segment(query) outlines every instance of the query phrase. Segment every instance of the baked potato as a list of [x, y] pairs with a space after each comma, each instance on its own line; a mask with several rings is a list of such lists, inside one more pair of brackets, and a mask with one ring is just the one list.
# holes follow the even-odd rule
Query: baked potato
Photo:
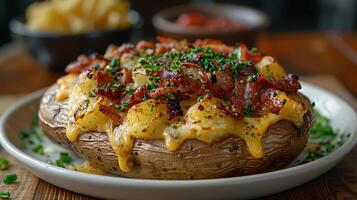
[[59, 80], [47, 90], [42, 99], [39, 111], [40, 126], [51, 140], [71, 150], [92, 164], [111, 173], [133, 178], [156, 179], [203, 179], [245, 175], [269, 171], [285, 167], [298, 157], [306, 145], [310, 129], [314, 120], [313, 110], [307, 98], [297, 91], [301, 87], [296, 76], [285, 73], [284, 69], [271, 57], [247, 49], [243, 44], [233, 47], [214, 40], [199, 40], [191, 44], [184, 41], [177, 41], [166, 38], [158, 38], [157, 44], [142, 40], [136, 46], [127, 44], [120, 47], [110, 46], [104, 56], [80, 56], [76, 62], [70, 64], [66, 70], [69, 74]]

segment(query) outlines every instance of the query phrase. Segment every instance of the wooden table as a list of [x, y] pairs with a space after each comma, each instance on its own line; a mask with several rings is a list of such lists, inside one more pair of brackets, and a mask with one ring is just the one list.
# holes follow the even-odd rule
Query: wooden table
[[[268, 54], [273, 56], [289, 70], [301, 75], [317, 75], [324, 74], [333, 76], [305, 76], [304, 80], [314, 83], [331, 90], [347, 100], [357, 109], [357, 104], [353, 96], [357, 94], [357, 34], [347, 34], [312, 32], [302, 32], [300, 33], [285, 33], [267, 34], [263, 35], [258, 43], [258, 48]], [[49, 85], [53, 83], [62, 74], [57, 74], [51, 73], [39, 67], [37, 63], [29, 57], [25, 51], [17, 45], [10, 44], [0, 49], [0, 99], [0, 107], [6, 107], [1, 105], [5, 105], [11, 103], [16, 99], [18, 99], [18, 95], [28, 93]], [[324, 175], [306, 184], [282, 193], [271, 196], [262, 199], [357, 199], [357, 148], [353, 148], [355, 149], [336, 167]], [[17, 191], [18, 199], [94, 199], [59, 188], [36, 178], [20, 166], [16, 165], [11, 169], [17, 171], [21, 171], [21, 182], [8, 188], [0, 185], [0, 190], [9, 189]], [[345, 90], [344, 85], [353, 95]]]

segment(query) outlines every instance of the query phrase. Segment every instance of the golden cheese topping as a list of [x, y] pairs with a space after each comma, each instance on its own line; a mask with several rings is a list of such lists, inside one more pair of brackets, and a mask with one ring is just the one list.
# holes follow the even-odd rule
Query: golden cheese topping
[[[88, 131], [93, 131], [102, 132], [108, 134], [110, 144], [116, 152], [118, 157], [119, 166], [122, 171], [127, 172], [132, 168], [131, 157], [131, 150], [136, 139], [142, 139], [147, 140], [156, 139], [163, 140], [168, 150], [173, 151], [177, 150], [184, 141], [188, 139], [196, 139], [208, 143], [213, 143], [229, 135], [238, 137], [245, 141], [245, 143], [251, 155], [255, 158], [260, 158], [264, 155], [262, 143], [262, 138], [269, 127], [273, 124], [284, 119], [293, 122], [297, 127], [301, 127], [303, 123], [303, 118], [307, 110], [307, 106], [292, 95], [281, 91], [278, 92], [276, 97], [285, 103], [278, 114], [266, 113], [259, 117], [245, 117], [241, 119], [237, 119], [225, 113], [219, 106], [224, 101], [214, 97], [206, 98], [200, 101], [191, 99], [180, 102], [183, 112], [183, 116], [172, 120], [168, 120], [167, 106], [158, 100], [151, 99], [144, 101], [133, 106], [125, 113], [123, 121], [120, 125], [114, 127], [111, 118], [100, 112], [100, 105], [109, 105], [112, 103], [106, 98], [97, 96], [92, 98], [88, 98], [96, 86], [94, 80], [87, 78], [86, 74], [82, 73], [77, 81], [76, 86], [72, 88], [73, 82], [68, 80], [74, 78], [65, 77], [57, 81], [61, 89], [57, 96], [57, 100], [61, 101], [69, 95], [69, 113], [70, 118], [66, 132], [67, 138], [71, 141], [75, 142], [81, 132]], [[271, 57], [264, 57], [260, 62], [256, 64], [259, 73], [269, 77], [282, 77], [286, 75], [284, 69]], [[134, 84], [135, 87], [139, 87], [151, 81], [144, 76], [145, 72], [137, 71], [133, 74]]]
[[87, 161], [84, 161], [83, 163], [76, 165], [71, 165], [70, 164], [69, 169], [76, 171], [82, 172], [84, 173], [100, 175], [105, 175], [109, 173], [103, 169], [100, 168]]
[[62, 101], [68, 98], [69, 96], [70, 90], [76, 82], [78, 78], [79, 77], [75, 74], [69, 74], [67, 75], [62, 77], [57, 80], [57, 83], [60, 89], [58, 93], [56, 95], [56, 100], [58, 101]]
[[222, 104], [221, 100], [213, 97], [202, 101], [195, 104], [188, 109], [182, 120], [178, 121], [168, 121], [166, 111], [165, 105], [151, 100], [146, 101], [136, 105], [129, 110], [126, 118], [123, 124], [117, 127], [110, 136], [112, 145], [117, 152], [120, 169], [126, 172], [130, 170], [130, 151], [133, 146], [135, 139], [163, 139], [168, 150], [175, 151], [186, 139], [196, 139], [208, 143], [216, 142], [228, 135], [238, 136], [245, 141], [251, 155], [256, 158], [261, 158], [263, 155], [263, 148], [261, 143], [261, 139], [269, 126], [283, 119], [291, 121], [299, 128], [303, 122], [303, 117], [307, 110], [300, 102], [288, 97], [284, 92], [278, 93], [278, 98], [287, 100], [279, 115], [269, 113], [258, 118], [248, 117], [238, 120], [226, 115], [217, 105]]

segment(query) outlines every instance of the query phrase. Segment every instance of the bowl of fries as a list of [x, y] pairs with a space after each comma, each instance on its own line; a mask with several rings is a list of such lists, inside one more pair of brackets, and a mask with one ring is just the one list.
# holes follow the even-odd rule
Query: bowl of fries
[[142, 22], [140, 14], [134, 10], [130, 10], [130, 3], [126, 0], [48, 0], [46, 1], [36, 2], [30, 5], [26, 11], [26, 16], [13, 19], [10, 23], [10, 29], [15, 40], [24, 46], [35, 59], [42, 65], [52, 71], [62, 71], [70, 61], [74, 60], [80, 54], [90, 54], [96, 52], [104, 52], [109, 43], [120, 44], [129, 40], [133, 32], [141, 26]]

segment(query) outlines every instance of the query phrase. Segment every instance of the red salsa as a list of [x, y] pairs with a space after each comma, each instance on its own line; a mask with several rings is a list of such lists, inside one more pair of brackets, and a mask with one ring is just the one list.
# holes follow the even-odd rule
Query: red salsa
[[197, 12], [187, 12], [182, 14], [177, 18], [176, 22], [179, 26], [186, 27], [196, 27], [203, 28], [211, 30], [232, 29], [241, 29], [245, 27], [245, 23], [241, 21], [233, 20], [223, 16], [217, 16], [209, 15]]

